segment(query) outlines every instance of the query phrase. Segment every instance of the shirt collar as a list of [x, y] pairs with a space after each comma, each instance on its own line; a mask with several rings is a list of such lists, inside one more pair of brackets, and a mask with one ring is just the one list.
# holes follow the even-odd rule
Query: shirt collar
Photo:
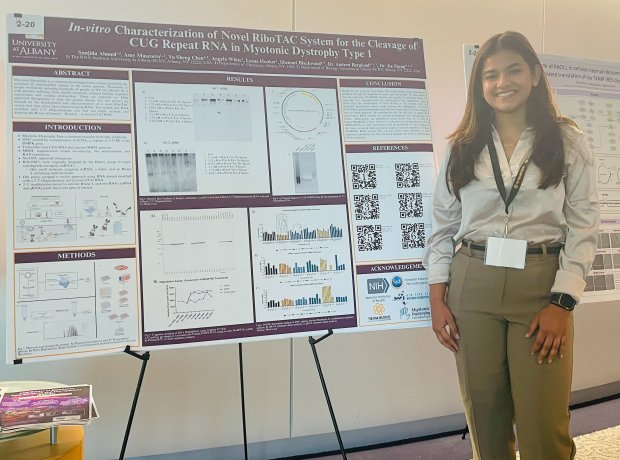
[[[527, 126], [522, 133], [519, 139], [526, 139], [529, 137], [533, 136], [535, 132], [535, 128], [532, 126]], [[494, 125], [492, 123], [491, 126], [491, 130], [493, 141], [496, 143], [500, 143], [500, 139], [499, 134]]]

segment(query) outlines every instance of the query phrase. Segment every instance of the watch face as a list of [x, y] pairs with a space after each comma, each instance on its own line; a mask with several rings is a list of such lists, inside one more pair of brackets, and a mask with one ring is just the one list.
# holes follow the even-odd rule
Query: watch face
[[562, 295], [562, 299], [563, 304], [571, 308], [574, 308], [577, 302], [576, 301], [572, 296], [568, 295]]
[[568, 310], [573, 310], [577, 303], [576, 299], [569, 295], [565, 294], [555, 293], [551, 295], [550, 301], [555, 304], [559, 306]]

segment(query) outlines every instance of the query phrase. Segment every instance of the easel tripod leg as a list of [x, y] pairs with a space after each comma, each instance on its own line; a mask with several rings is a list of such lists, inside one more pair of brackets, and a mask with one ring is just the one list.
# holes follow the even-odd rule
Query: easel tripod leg
[[135, 352], [131, 351], [129, 346], [126, 346], [124, 352], [141, 360], [142, 364], [140, 373], [131, 409], [120, 454], [119, 456], [119, 460], [123, 460], [125, 453], [132, 425], [143, 380], [147, 364], [150, 357], [150, 353], [146, 352], [141, 355]]
[[339, 445], [342, 456], [343, 459], [347, 460], [346, 451], [344, 447], [331, 401], [329, 395], [322, 370], [320, 364], [319, 358], [316, 349], [316, 344], [333, 334], [333, 330], [329, 329], [328, 333], [318, 339], [314, 339], [313, 337], [309, 337], [309, 342], [311, 346], [321, 383], [332, 421]]
[[243, 360], [242, 343], [239, 343], [239, 357], [240, 379], [241, 396], [242, 416], [243, 431], [244, 449], [244, 458], [247, 460], [248, 458], [248, 448], [247, 439], [246, 420], [245, 403], [244, 386]]

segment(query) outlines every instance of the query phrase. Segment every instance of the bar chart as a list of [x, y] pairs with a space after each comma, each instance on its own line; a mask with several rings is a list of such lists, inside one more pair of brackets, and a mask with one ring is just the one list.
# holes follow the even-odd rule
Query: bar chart
[[325, 228], [319, 228], [303, 227], [297, 224], [289, 231], [287, 219], [285, 215], [277, 215], [276, 230], [266, 231], [262, 225], [259, 226], [258, 231], [259, 240], [265, 242], [298, 240], [329, 239], [342, 238], [343, 234], [342, 228], [332, 224]]
[[334, 255], [332, 264], [327, 259], [319, 258], [318, 263], [315, 260], [309, 259], [304, 262], [296, 262], [292, 265], [283, 262], [275, 263], [266, 262], [263, 258], [260, 263], [261, 273], [267, 276], [314, 273], [325, 272], [345, 271], [346, 267], [345, 263], [339, 263], [338, 255]]
[[266, 306], [269, 309], [287, 308], [296, 307], [302, 307], [310, 305], [347, 303], [348, 299], [348, 296], [334, 296], [332, 293], [332, 285], [326, 285], [321, 287], [321, 294], [317, 293], [310, 297], [288, 298], [284, 298], [276, 300], [272, 299], [267, 299]]
[[257, 322], [337, 316], [354, 313], [353, 280], [346, 205], [321, 205], [313, 208], [279, 207], [250, 209], [250, 229], [253, 240], [252, 249], [256, 318]]

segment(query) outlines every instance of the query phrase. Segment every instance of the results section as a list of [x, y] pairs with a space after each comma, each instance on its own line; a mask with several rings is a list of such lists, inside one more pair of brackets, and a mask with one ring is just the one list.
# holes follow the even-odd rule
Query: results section
[[253, 335], [279, 334], [356, 325], [353, 278], [336, 79], [170, 72], [134, 72], [134, 78], [139, 188], [141, 265], [144, 344], [152, 346], [228, 339]]

